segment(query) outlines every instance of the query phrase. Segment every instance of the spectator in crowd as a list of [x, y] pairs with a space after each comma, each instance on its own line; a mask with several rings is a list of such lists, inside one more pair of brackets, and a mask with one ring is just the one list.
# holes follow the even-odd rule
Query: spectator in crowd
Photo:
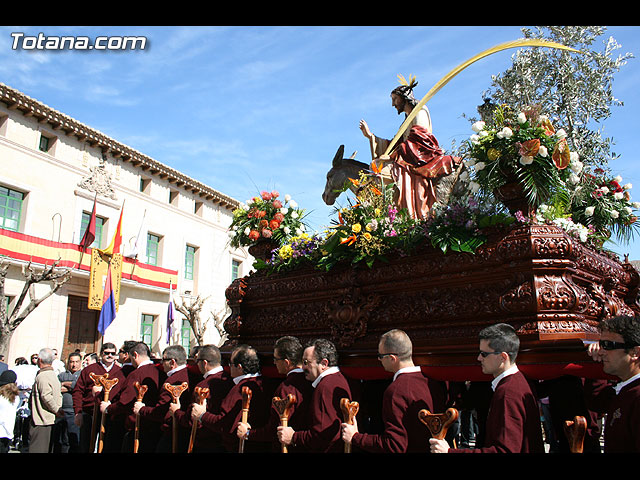
[[16, 372], [6, 369], [0, 375], [0, 453], [8, 453], [11, 447], [14, 434], [14, 429], [17, 412], [18, 407], [20, 403], [19, 390], [16, 383], [17, 377]]
[[39, 368], [30, 397], [30, 409], [32, 414], [29, 433], [29, 453], [48, 453], [50, 449], [51, 433], [57, 416], [63, 416], [61, 384], [52, 366], [55, 356], [51, 348], [44, 348], [38, 352], [38, 364]]

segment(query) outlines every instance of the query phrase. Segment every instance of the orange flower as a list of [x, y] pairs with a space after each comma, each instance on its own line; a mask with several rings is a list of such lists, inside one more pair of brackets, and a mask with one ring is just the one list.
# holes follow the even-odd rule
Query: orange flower
[[532, 139], [521, 143], [519, 153], [521, 156], [534, 157], [537, 155], [540, 147], [540, 139]]
[[280, 224], [280, 222], [274, 219], [269, 222], [269, 228], [271, 228], [271, 230], [276, 230], [279, 228]]
[[553, 135], [555, 133], [555, 129], [551, 123], [548, 119], [544, 119], [544, 120], [540, 122], [540, 124], [544, 130], [545, 134], [549, 136]]
[[357, 238], [355, 235], [351, 235], [351, 236], [345, 238], [339, 243], [343, 244], [347, 243], [348, 247], [349, 246], [356, 242]]
[[378, 167], [375, 161], [372, 161], [371, 166], [372, 171], [376, 174], [379, 174], [381, 171], [381, 167]]
[[351, 181], [353, 185], [358, 186], [359, 186], [359, 181], [351, 178], [348, 178], [349, 181]]
[[552, 159], [558, 169], [565, 169], [569, 165], [570, 161], [570, 152], [567, 144], [566, 139], [563, 138], [557, 143], [554, 151], [552, 157]]
[[382, 192], [374, 186], [372, 186], [371, 189], [374, 194], [378, 195], [382, 195]]

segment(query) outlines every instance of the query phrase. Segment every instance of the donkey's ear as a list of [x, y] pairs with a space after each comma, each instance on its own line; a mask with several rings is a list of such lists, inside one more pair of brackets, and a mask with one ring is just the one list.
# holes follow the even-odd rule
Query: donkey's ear
[[344, 153], [344, 145], [340, 145], [333, 160], [332, 164], [334, 167], [338, 167], [341, 163], [343, 159]]

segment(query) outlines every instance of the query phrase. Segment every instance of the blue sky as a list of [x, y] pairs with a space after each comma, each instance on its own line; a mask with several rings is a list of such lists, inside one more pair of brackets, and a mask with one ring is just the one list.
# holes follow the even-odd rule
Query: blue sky
[[[110, 27], [2, 26], [0, 30], [0, 81], [242, 202], [264, 188], [291, 194], [301, 207], [309, 210], [308, 223], [318, 231], [330, 223], [334, 208], [324, 205], [321, 196], [331, 161], [339, 145], [344, 144], [347, 157], [356, 150], [358, 160], [370, 161], [369, 145], [357, 125], [364, 118], [374, 133], [391, 139], [403, 120], [390, 105], [389, 93], [397, 84], [397, 75], [416, 75], [419, 83], [414, 93], [419, 99], [452, 68], [487, 48], [522, 37], [521, 26], [310, 26], [226, 26], [212, 27], [126, 26]], [[472, 132], [463, 114], [473, 115], [491, 81], [490, 75], [507, 69], [516, 50], [505, 50], [472, 64], [429, 101], [436, 136], [444, 149], [465, 140]], [[605, 134], [615, 139], [614, 151], [622, 157], [610, 165], [626, 182], [634, 183], [633, 200], [640, 201], [640, 165], [636, 160], [636, 130], [640, 104], [636, 89], [640, 81], [640, 62], [634, 57], [614, 76], [613, 94], [624, 103], [605, 121]], [[92, 38], [103, 36], [146, 36], [147, 48], [137, 51], [41, 51], [12, 49], [12, 31], [28, 36], [83, 35]], [[602, 43], [611, 35], [622, 45], [618, 52], [640, 55], [640, 26], [609, 27], [601, 39]], [[631, 245], [609, 247], [621, 254], [630, 253], [630, 259], [640, 259], [640, 237]]]

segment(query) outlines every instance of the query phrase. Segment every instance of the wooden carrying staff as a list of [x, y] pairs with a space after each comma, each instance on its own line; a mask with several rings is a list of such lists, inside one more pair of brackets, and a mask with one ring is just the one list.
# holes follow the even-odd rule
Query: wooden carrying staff
[[[433, 438], [443, 440], [446, 436], [446, 434], [449, 427], [457, 419], [459, 414], [457, 409], [453, 408], [449, 408], [444, 413], [438, 414], [432, 414], [429, 410], [423, 409], [418, 412], [418, 417], [427, 427], [430, 431]], [[455, 441], [454, 446], [455, 448]]]
[[[89, 450], [92, 454], [95, 450], [98, 424], [99, 403], [95, 402], [94, 405], [90, 442], [90, 448]], [[101, 375], [90, 372], [89, 375], [93, 381], [95, 386], [103, 386], [102, 381], [101, 383], [102, 378], [108, 378], [108, 373], [106, 373]]]
[[[138, 412], [135, 416], [134, 442], [133, 449], [133, 453], [138, 453], [139, 443], [139, 429], [140, 417]], [[140, 384], [139, 382], [135, 382], [134, 385], [137, 391], [136, 401], [141, 403], [148, 389], [147, 385]]]
[[566, 420], [563, 426], [565, 434], [568, 440], [570, 451], [572, 453], [583, 453], [583, 443], [587, 427], [587, 423], [585, 417], [581, 416], [575, 416], [573, 420]]
[[[104, 401], [107, 402], [109, 401], [109, 396], [112, 389], [118, 382], [118, 378], [108, 379], [108, 372], [105, 376], [101, 377], [100, 381], [104, 389]], [[99, 436], [98, 449], [98, 453], [102, 453], [104, 443], [105, 427], [106, 412], [102, 412], [101, 419]]]
[[[205, 387], [200, 387], [196, 386], [194, 390], [194, 394], [197, 402], [199, 405], [203, 405], [205, 400], [209, 395], [210, 389]], [[198, 427], [198, 422], [193, 422], [191, 430], [190, 438], [187, 453], [192, 453], [194, 445]]]
[[[273, 405], [279, 415], [280, 421], [280, 425], [284, 427], [288, 426], [288, 420], [291, 413], [291, 410], [296, 401], [296, 396], [293, 394], [288, 394], [285, 398], [281, 399], [280, 397], [273, 397], [272, 402]], [[283, 442], [281, 445], [281, 453], [287, 453], [287, 447]]]
[[[171, 385], [167, 383], [164, 384], [164, 388], [171, 394], [173, 402], [177, 404], [182, 393], [188, 388], [188, 382], [184, 382], [179, 385]], [[178, 437], [178, 427], [176, 419], [174, 414], [172, 411], [172, 453], [177, 453]]]
[[[248, 418], [250, 403], [252, 395], [252, 392], [250, 388], [246, 386], [242, 386], [242, 420], [241, 418], [242, 423], [248, 423]], [[244, 453], [244, 437], [239, 440], [239, 453]]]
[[[342, 398], [340, 404], [343, 414], [344, 422], [350, 425], [353, 425], [355, 416], [357, 415], [359, 408], [359, 402], [352, 402], [347, 398]], [[351, 453], [351, 444], [345, 443], [344, 448], [344, 453]]]

